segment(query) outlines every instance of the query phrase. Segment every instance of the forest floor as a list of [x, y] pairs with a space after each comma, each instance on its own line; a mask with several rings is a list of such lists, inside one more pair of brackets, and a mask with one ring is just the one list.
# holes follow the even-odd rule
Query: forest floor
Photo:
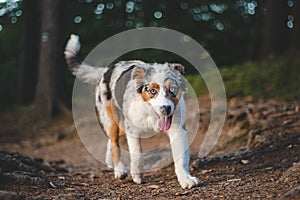
[[[202, 96], [199, 100], [200, 108], [200, 125], [196, 136], [191, 145], [191, 160], [190, 167], [192, 175], [198, 177], [201, 183], [199, 187], [188, 189], [181, 189], [177, 180], [172, 164], [158, 170], [144, 173], [144, 183], [140, 185], [134, 184], [129, 176], [123, 180], [114, 180], [113, 172], [91, 156], [82, 144], [76, 133], [71, 117], [65, 117], [57, 118], [50, 122], [39, 122], [30, 116], [24, 109], [11, 113], [2, 114], [0, 118], [1, 122], [0, 133], [0, 199], [300, 199], [300, 102], [290, 102], [271, 99], [267, 100], [256, 100], [250, 97], [229, 99], [228, 104], [226, 122], [221, 136], [217, 144], [208, 156], [204, 158], [198, 158], [199, 147], [208, 127], [210, 116], [210, 99]], [[188, 109], [193, 107], [187, 105]]]

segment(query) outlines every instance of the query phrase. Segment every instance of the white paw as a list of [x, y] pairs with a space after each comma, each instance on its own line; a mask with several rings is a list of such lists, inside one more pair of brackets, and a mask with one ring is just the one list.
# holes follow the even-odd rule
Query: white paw
[[184, 189], [188, 188], [189, 189], [193, 187], [198, 186], [200, 184], [200, 180], [199, 182], [198, 178], [190, 176], [189, 176], [179, 179], [179, 182], [182, 188]]
[[122, 162], [120, 160], [119, 163], [115, 166], [114, 171], [114, 175], [116, 179], [123, 179], [127, 176], [127, 172], [126, 168]]
[[131, 177], [132, 175], [133, 182], [138, 183], [136, 184], [141, 184], [142, 182], [141, 174], [132, 174]]
[[112, 157], [106, 157], [105, 162], [108, 168], [113, 168], [113, 162], [111, 158]]

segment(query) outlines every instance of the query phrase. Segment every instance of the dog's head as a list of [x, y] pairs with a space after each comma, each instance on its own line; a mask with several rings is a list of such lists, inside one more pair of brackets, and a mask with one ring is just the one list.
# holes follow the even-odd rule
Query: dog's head
[[143, 66], [138, 66], [134, 69], [132, 78], [136, 80], [137, 86], [137, 91], [141, 96], [144, 101], [149, 103], [152, 107], [158, 119], [158, 126], [161, 131], [166, 131], [170, 128], [172, 121], [173, 114], [180, 99], [183, 93], [187, 91], [185, 83], [181, 75], [184, 71], [184, 67], [179, 64], [174, 64], [166, 63], [164, 64], [151, 64]]

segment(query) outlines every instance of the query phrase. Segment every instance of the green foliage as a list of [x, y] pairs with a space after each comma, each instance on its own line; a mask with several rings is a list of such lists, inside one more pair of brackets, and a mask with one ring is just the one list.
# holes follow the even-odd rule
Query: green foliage
[[18, 75], [19, 75], [17, 66], [18, 62], [14, 60], [10, 60], [12, 61], [4, 63], [1, 66], [1, 71], [3, 71], [6, 73], [0, 73], [0, 86], [1, 84], [0, 91], [1, 96], [0, 101], [0, 109], [1, 111], [7, 108], [7, 106], [11, 106], [15, 101], [17, 97], [18, 81]]
[[[262, 61], [254, 62], [249, 62], [231, 67], [224, 67], [219, 70], [221, 74], [225, 85], [227, 97], [240, 96], [251, 96], [265, 98], [275, 98], [292, 100], [300, 98], [300, 72], [299, 74], [300, 58], [299, 53], [295, 53], [274, 58], [271, 57]], [[202, 78], [197, 75], [192, 76], [188, 76], [187, 79], [197, 93], [198, 94], [207, 94], [206, 86]]]
[[19, 74], [20, 56], [20, 27], [12, 25], [13, 24], [8, 24], [0, 33], [0, 58], [1, 62], [0, 67], [1, 72], [0, 75], [0, 111], [5, 110], [9, 106], [16, 102], [17, 97], [18, 93]]
[[196, 94], [197, 95], [201, 95], [208, 94], [208, 90], [206, 85], [203, 79], [200, 75], [188, 75], [184, 77], [186, 78], [186, 79], [188, 83], [189, 83]]

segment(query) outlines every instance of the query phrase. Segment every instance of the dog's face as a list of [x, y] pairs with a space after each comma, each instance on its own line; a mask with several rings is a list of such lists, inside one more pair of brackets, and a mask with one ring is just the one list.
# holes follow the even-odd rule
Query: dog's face
[[149, 103], [154, 111], [158, 120], [158, 126], [161, 131], [166, 131], [171, 127], [173, 114], [180, 99], [182, 95], [187, 89], [181, 75], [183, 72], [183, 66], [176, 64], [171, 64], [167, 63], [162, 65], [160, 64], [155, 64], [145, 67], [137, 67], [134, 72], [133, 77], [136, 80], [138, 88], [137, 90], [140, 94], [143, 100]]

